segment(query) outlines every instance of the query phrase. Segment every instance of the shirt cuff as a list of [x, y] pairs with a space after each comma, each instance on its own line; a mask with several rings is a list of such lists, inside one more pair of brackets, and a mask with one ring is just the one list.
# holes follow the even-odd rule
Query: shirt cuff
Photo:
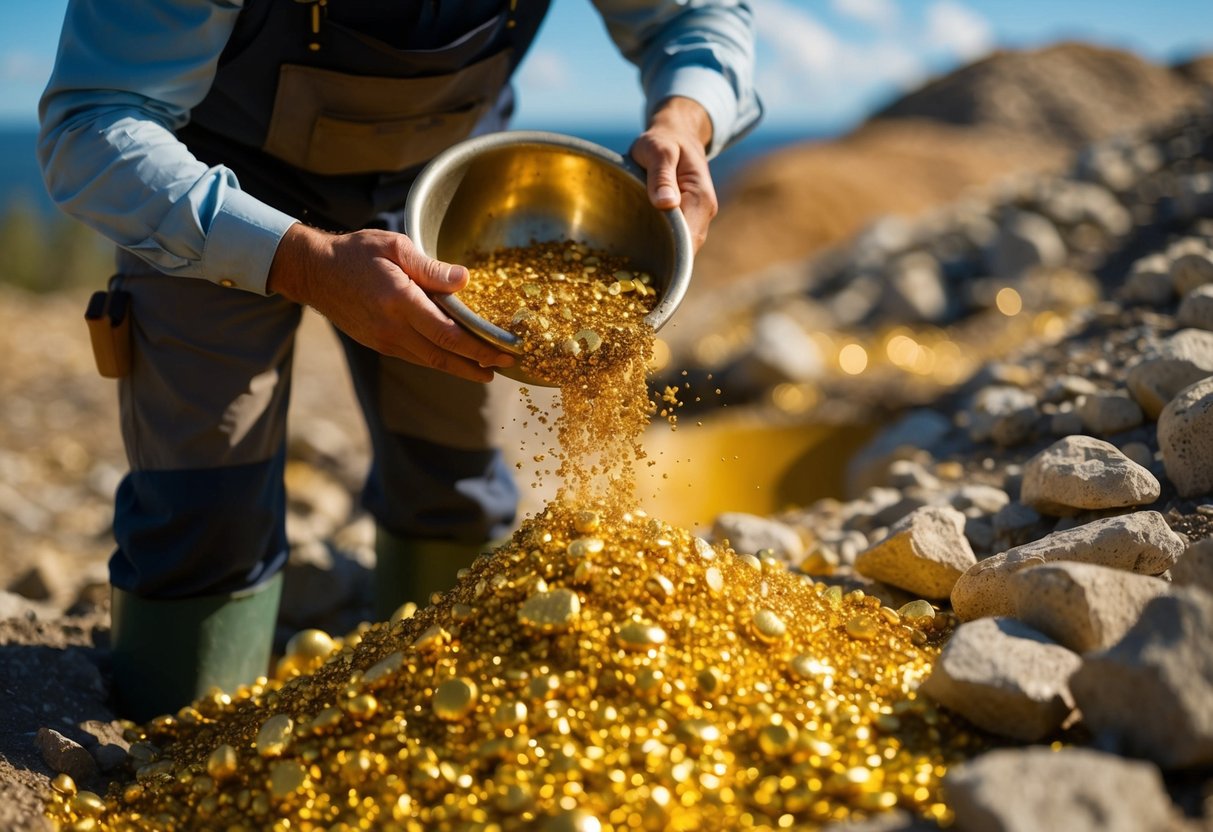
[[266, 287], [269, 271], [279, 243], [285, 233], [297, 220], [242, 191], [232, 190], [225, 194], [223, 204], [214, 218], [207, 234], [203, 252], [203, 276], [212, 282], [228, 288], [237, 288], [265, 295], [269, 294]]
[[694, 100], [704, 107], [712, 123], [712, 138], [707, 150], [708, 159], [714, 157], [731, 141], [738, 116], [738, 106], [735, 92], [729, 81], [717, 71], [700, 66], [687, 64], [668, 67], [653, 79], [647, 92], [648, 108], [646, 123], [661, 102], [672, 96], [680, 96]]

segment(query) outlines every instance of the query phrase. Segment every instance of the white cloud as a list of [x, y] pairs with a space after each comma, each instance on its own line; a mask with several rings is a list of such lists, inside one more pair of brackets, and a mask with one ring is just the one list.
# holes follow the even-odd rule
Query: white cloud
[[903, 36], [904, 23], [889, 19], [873, 20], [869, 25], [880, 31], [855, 40], [845, 39], [829, 29], [808, 12], [782, 0], [756, 0], [754, 6], [759, 42], [758, 87], [773, 121], [787, 118], [823, 122], [869, 107], [892, 91], [913, 86], [925, 76], [923, 60], [906, 45], [911, 39]]
[[518, 73], [518, 85], [538, 94], [566, 92], [572, 88], [575, 75], [566, 55], [549, 48], [537, 47], [529, 52]]
[[0, 81], [24, 84], [45, 84], [49, 77], [52, 66], [50, 59], [46, 57], [23, 51], [17, 50], [0, 55]]
[[827, 19], [803, 7], [798, 0], [752, 0], [758, 36], [758, 89], [766, 104], [770, 121], [826, 122], [851, 119], [922, 83], [932, 72], [946, 72], [991, 50], [994, 32], [987, 21], [958, 0], [936, 0], [914, 14], [893, 5], [892, 0], [831, 0], [833, 12], [852, 21], [850, 27], [831, 28], [821, 21]]
[[942, 51], [966, 60], [972, 60], [989, 52], [994, 42], [992, 27], [985, 19], [965, 6], [953, 0], [938, 0], [927, 9], [925, 39], [928, 48]]
[[864, 23], [882, 28], [888, 28], [896, 25], [899, 19], [898, 8], [893, 0], [833, 0], [832, 6], [836, 12]]

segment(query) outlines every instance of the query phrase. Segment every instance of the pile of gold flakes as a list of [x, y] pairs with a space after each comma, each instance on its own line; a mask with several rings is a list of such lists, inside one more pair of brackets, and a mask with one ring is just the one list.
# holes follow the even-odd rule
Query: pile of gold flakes
[[[595, 331], [639, 345], [593, 372], [565, 372], [558, 429], [564, 482], [558, 497], [493, 554], [482, 557], [436, 603], [336, 640], [315, 630], [297, 635], [278, 667], [278, 678], [206, 698], [132, 732], [134, 780], [102, 797], [77, 790], [65, 775], [56, 780], [48, 813], [63, 828], [75, 830], [551, 830], [717, 830], [811, 827], [900, 807], [945, 822], [950, 815], [938, 792], [945, 769], [979, 741], [915, 694], [951, 624], [923, 600], [894, 611], [859, 591], [848, 593], [787, 571], [779, 562], [716, 546], [634, 508], [630, 473], [649, 412], [643, 366], [652, 337], [636, 313], [626, 323], [598, 318]], [[556, 289], [568, 283], [568, 272], [531, 269], [552, 320], [583, 327]], [[528, 254], [498, 253], [502, 263], [564, 262], [569, 251], [619, 272], [624, 268], [584, 249], [549, 246]], [[583, 350], [548, 351], [580, 366], [589, 342], [571, 330]]]

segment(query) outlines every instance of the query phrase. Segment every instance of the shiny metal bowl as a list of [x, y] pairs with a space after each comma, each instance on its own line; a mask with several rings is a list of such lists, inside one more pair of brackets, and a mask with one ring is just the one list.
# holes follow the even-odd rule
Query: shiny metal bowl
[[[406, 202], [406, 230], [416, 245], [428, 256], [458, 264], [501, 247], [525, 246], [533, 242], [573, 240], [629, 259], [636, 270], [651, 274], [658, 293], [657, 304], [644, 320], [656, 330], [666, 323], [681, 302], [690, 282], [694, 250], [688, 227], [680, 210], [656, 210], [648, 200], [643, 170], [631, 160], [591, 142], [570, 136], [539, 131], [512, 131], [472, 138], [452, 147], [431, 161], [413, 184]], [[476, 335], [506, 351], [521, 354], [520, 338], [473, 313], [456, 295], [438, 295], [434, 300], [456, 321]], [[550, 386], [548, 381], [533, 377], [516, 366], [501, 372], [526, 383]]]

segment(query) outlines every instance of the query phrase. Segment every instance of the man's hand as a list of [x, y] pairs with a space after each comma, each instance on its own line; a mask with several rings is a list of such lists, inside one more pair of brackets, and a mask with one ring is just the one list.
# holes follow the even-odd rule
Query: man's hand
[[493, 378], [493, 367], [511, 367], [514, 358], [466, 332], [440, 309], [426, 293], [454, 293], [465, 285], [469, 276], [465, 268], [424, 257], [406, 235], [386, 231], [370, 230], [339, 235], [329, 234], [297, 223], [286, 232], [275, 254], [267, 284], [269, 289], [291, 300], [313, 307], [354, 340], [376, 351], [473, 381], [488, 382]]
[[680, 207], [688, 223], [696, 252], [706, 239], [708, 227], [719, 208], [707, 161], [706, 149], [712, 139], [712, 123], [703, 107], [689, 98], [671, 97], [663, 102], [652, 116], [648, 128], [632, 145], [630, 153], [634, 160], [646, 169], [648, 193], [653, 205], [661, 210]]

